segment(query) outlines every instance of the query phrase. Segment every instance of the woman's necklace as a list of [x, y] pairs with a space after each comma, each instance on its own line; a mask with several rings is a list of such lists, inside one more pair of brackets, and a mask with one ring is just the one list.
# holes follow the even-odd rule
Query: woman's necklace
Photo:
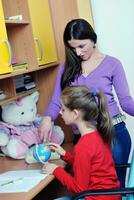
[[83, 74], [89, 75], [87, 74], [89, 74], [97, 68], [104, 58], [106, 56], [104, 54], [101, 54], [97, 55], [91, 59], [90, 59], [87, 61], [83, 61], [82, 64], [82, 70]]

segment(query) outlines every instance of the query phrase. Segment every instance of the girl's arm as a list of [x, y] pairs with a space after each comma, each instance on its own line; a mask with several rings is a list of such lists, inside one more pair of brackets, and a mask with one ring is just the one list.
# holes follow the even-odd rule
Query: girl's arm
[[56, 152], [60, 155], [62, 160], [66, 161], [68, 164], [72, 165], [73, 163], [73, 155], [69, 152], [65, 151], [63, 147], [62, 148], [59, 144], [53, 143], [49, 143], [49, 146], [52, 151]]
[[[79, 192], [88, 189], [88, 188], [90, 181], [90, 159], [87, 159], [87, 154], [83, 152], [79, 152], [75, 157], [73, 165], [73, 170], [74, 174], [72, 175], [67, 172], [62, 168], [60, 167], [55, 168], [55, 170], [53, 172], [54, 176], [65, 186], [71, 191], [74, 192]], [[88, 171], [88, 175], [87, 173]]]
[[60, 157], [63, 158], [61, 159], [65, 161], [70, 165], [72, 165], [74, 160], [73, 156], [70, 152], [66, 152], [64, 156]]

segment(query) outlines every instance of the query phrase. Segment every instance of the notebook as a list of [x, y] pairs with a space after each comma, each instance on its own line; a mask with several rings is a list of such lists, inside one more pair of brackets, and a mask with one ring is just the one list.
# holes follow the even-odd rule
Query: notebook
[[0, 174], [0, 193], [10, 193], [23, 192], [27, 192], [35, 186], [42, 180], [46, 178], [49, 175], [47, 174], [41, 174], [41, 170], [39, 169], [36, 169], [32, 170], [22, 170], [10, 171]]

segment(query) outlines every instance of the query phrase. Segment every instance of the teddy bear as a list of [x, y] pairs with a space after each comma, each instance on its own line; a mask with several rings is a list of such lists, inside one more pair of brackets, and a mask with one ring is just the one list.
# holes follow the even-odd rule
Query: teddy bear
[[[22, 98], [1, 106], [2, 110], [1, 117], [2, 117], [2, 121], [0, 121], [0, 148], [3, 153], [8, 156], [15, 159], [24, 159], [28, 163], [36, 162], [32, 155], [32, 150], [34, 145], [42, 143], [41, 142], [39, 135], [39, 126], [42, 119], [42, 115], [37, 115], [37, 104], [39, 97], [39, 92], [37, 91], [35, 92]], [[56, 142], [54, 143], [62, 144], [62, 143], [64, 139], [64, 133], [60, 127], [55, 125], [53, 125], [53, 130], [51, 140], [51, 142]], [[52, 155], [51, 159], [55, 159], [55, 155]]]

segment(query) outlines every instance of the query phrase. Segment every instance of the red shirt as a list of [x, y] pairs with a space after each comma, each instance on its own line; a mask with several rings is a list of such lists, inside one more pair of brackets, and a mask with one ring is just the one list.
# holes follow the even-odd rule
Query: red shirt
[[[56, 168], [53, 173], [57, 179], [71, 191], [77, 193], [82, 191], [92, 189], [90, 190], [96, 189], [111, 188], [115, 188], [119, 187], [119, 182], [117, 178], [116, 170], [115, 169], [111, 151], [109, 145], [104, 143], [100, 135], [97, 131], [92, 132], [81, 137], [77, 144], [75, 145], [72, 156], [69, 152], [66, 152], [65, 156], [61, 158], [72, 165], [73, 171], [73, 175], [70, 174], [66, 172], [63, 168], [59, 167]], [[119, 195], [117, 196], [115, 195], [111, 196], [102, 196], [86, 197], [87, 200], [119, 200], [121, 199]]]

